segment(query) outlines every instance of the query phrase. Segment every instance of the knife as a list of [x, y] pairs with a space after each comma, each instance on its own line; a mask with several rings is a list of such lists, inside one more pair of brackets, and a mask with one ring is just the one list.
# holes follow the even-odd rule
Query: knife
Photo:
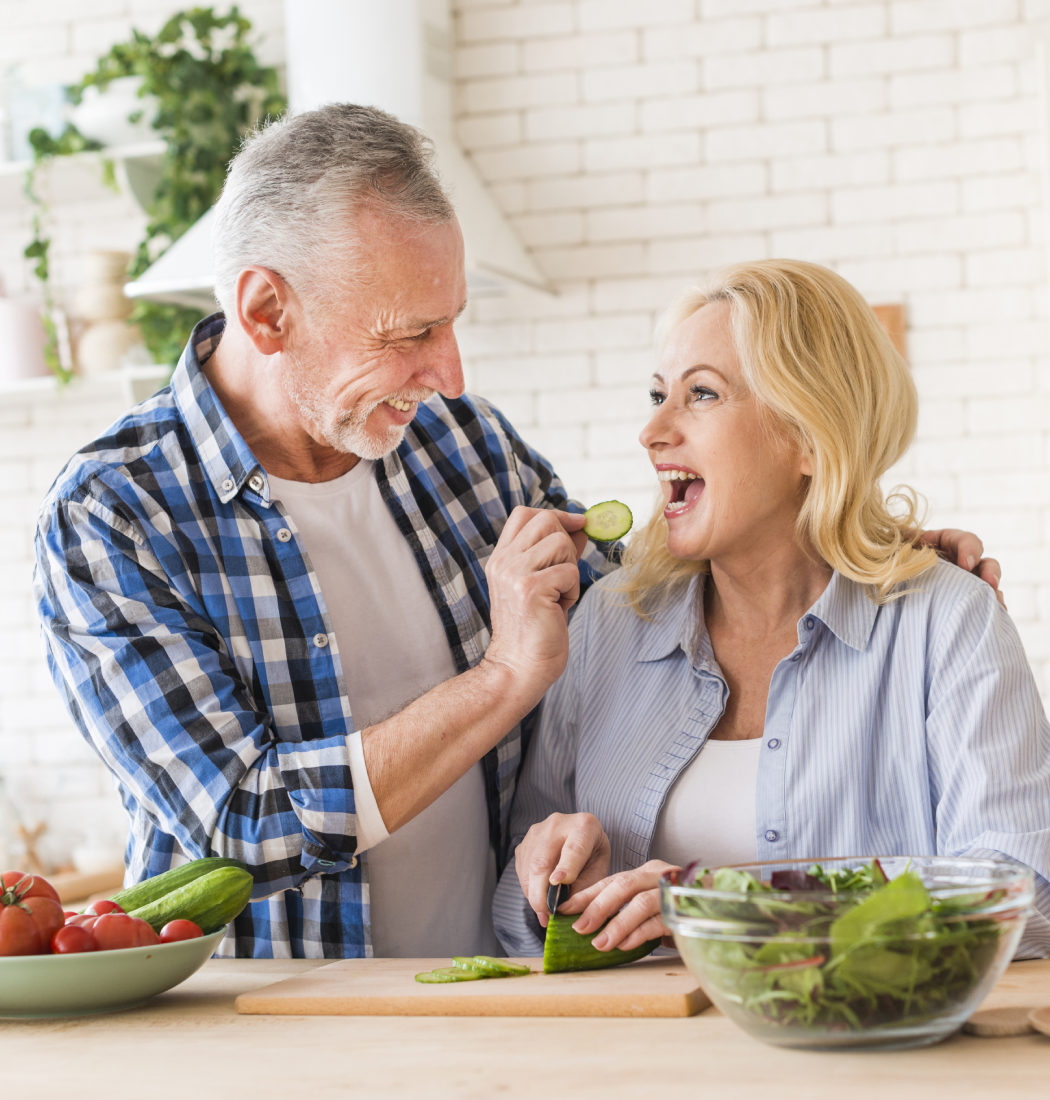
[[547, 894], [546, 903], [549, 914], [553, 915], [561, 904], [568, 900], [571, 885], [564, 883], [550, 885]]

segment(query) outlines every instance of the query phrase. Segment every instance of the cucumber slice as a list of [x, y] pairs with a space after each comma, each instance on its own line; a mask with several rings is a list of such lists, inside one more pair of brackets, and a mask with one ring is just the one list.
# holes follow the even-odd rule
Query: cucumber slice
[[544, 946], [543, 973], [603, 969], [628, 963], [648, 955], [660, 945], [660, 939], [651, 940], [630, 951], [624, 952], [617, 948], [610, 951], [599, 951], [592, 946], [592, 940], [606, 927], [585, 935], [578, 934], [571, 926], [578, 916], [555, 913], [549, 917]]
[[415, 975], [415, 981], [430, 984], [441, 984], [455, 982], [481, 980], [487, 976], [477, 970], [469, 970], [456, 967], [447, 967]]
[[630, 531], [633, 523], [633, 517], [629, 508], [619, 501], [611, 500], [594, 505], [585, 512], [586, 524], [583, 530], [587, 537], [595, 541], [604, 542], [614, 541], [623, 537]]
[[477, 969], [486, 976], [495, 978], [526, 975], [531, 972], [529, 967], [524, 965], [511, 963], [506, 960], [488, 956], [479, 955], [472, 957], [455, 957], [454, 961], [456, 968]]

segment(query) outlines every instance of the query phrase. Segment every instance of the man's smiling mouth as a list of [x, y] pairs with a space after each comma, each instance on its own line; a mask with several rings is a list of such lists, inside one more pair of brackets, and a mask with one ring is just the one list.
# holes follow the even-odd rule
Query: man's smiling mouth
[[393, 397], [388, 397], [382, 402], [402, 412], [408, 412], [416, 402], [406, 402]]
[[664, 510], [665, 516], [677, 514], [691, 506], [702, 495], [705, 484], [704, 479], [694, 471], [679, 466], [658, 466], [657, 475], [660, 482], [669, 482], [670, 494]]

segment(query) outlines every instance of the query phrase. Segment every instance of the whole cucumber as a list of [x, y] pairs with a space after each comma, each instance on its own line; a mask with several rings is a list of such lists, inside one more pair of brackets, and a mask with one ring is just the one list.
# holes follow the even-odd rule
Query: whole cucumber
[[615, 948], [610, 951], [600, 951], [593, 947], [591, 941], [600, 933], [602, 928], [586, 935], [579, 934], [571, 926], [578, 917], [555, 913], [549, 917], [544, 946], [543, 963], [543, 973], [602, 969], [612, 967], [637, 960], [651, 953], [661, 943], [659, 939], [651, 940], [627, 952]]
[[223, 928], [241, 912], [250, 900], [253, 884], [252, 875], [242, 868], [226, 866], [212, 871], [146, 905], [131, 912], [131, 916], [145, 920], [158, 932], [170, 921], [181, 919], [195, 922], [206, 936]]
[[224, 867], [235, 867], [246, 871], [248, 866], [239, 860], [223, 857], [204, 857], [179, 866], [136, 884], [114, 895], [112, 900], [128, 913], [151, 903], [179, 888], [217, 869]]

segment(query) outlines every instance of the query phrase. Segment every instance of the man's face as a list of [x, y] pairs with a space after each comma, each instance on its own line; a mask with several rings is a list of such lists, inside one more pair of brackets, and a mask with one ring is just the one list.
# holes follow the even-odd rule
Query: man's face
[[446, 225], [410, 223], [368, 206], [355, 217], [360, 253], [353, 263], [360, 273], [351, 290], [342, 295], [319, 287], [328, 302], [304, 308], [294, 339], [286, 351], [287, 368], [284, 379], [288, 395], [300, 412], [306, 432], [319, 443], [367, 459], [377, 459], [398, 447], [421, 402], [437, 391], [451, 399], [464, 391], [463, 372], [452, 323], [467, 304], [462, 233], [456, 221]]

